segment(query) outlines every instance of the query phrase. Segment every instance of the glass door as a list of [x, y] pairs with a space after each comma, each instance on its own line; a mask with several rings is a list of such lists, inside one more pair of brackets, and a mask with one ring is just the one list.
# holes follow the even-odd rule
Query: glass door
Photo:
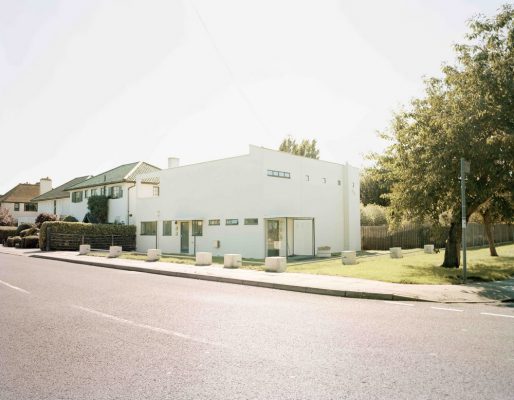
[[181, 253], [189, 253], [189, 222], [181, 222], [180, 224], [181, 238], [181, 242], [180, 240], [181, 246], [180, 245]]
[[281, 246], [280, 239], [279, 231], [280, 225], [278, 220], [267, 220], [267, 256], [279, 256]]

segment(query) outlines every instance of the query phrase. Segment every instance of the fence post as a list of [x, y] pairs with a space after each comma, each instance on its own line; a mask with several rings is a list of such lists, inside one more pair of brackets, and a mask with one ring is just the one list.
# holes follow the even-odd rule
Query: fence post
[[112, 233], [111, 238], [111, 246], [114, 246], [114, 236]]

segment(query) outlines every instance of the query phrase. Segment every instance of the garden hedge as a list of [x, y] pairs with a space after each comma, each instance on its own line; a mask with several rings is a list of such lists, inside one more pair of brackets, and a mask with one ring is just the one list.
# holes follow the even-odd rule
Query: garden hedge
[[9, 226], [0, 226], [0, 244], [4, 244], [7, 238], [11, 236], [15, 236], [16, 234], [17, 227]]
[[109, 238], [113, 236], [122, 236], [124, 240], [122, 246], [124, 250], [134, 250], [136, 243], [136, 226], [132, 225], [106, 224], [96, 224], [73, 222], [56, 221], [54, 222], [45, 222], [41, 225], [39, 237], [39, 246], [41, 250], [47, 250], [47, 244], [48, 230], [50, 229], [51, 234], [66, 234], [70, 235], [69, 243], [67, 242], [54, 245], [52, 240], [50, 244], [50, 250], [78, 250], [82, 235], [85, 239], [84, 244], [90, 244], [91, 238], [104, 237], [106, 242], [110, 242]]
[[38, 248], [39, 246], [39, 236], [33, 235], [31, 236], [26, 236], [21, 238], [21, 243], [20, 247], [23, 248]]
[[6, 243], [7, 247], [16, 247], [17, 245], [20, 246], [22, 238], [19, 236], [12, 236], [8, 238], [7, 237]]
[[16, 228], [16, 236], [20, 236], [21, 231], [35, 227], [35, 224], [23, 223]]

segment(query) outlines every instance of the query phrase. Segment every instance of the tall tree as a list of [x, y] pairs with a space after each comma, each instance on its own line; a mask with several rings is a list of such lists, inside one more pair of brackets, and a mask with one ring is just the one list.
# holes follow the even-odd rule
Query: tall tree
[[442, 215], [448, 217], [448, 233], [443, 267], [458, 267], [460, 263], [461, 214], [460, 201], [459, 161], [462, 156], [471, 162], [471, 170], [467, 182], [467, 212], [466, 219], [495, 196], [514, 187], [514, 12], [512, 6], [504, 6], [494, 18], [477, 17], [470, 22], [470, 32], [466, 37], [469, 42], [455, 46], [458, 61], [456, 65], [444, 67], [442, 79], [431, 78], [426, 81], [426, 92], [424, 97], [413, 100], [409, 108], [396, 113], [389, 132], [383, 135], [392, 142], [385, 153], [377, 157], [377, 165], [386, 172], [392, 183], [390, 198], [392, 219], [397, 222], [403, 218], [440, 221]]
[[367, 168], [362, 171], [360, 181], [360, 193], [361, 203], [365, 206], [369, 204], [374, 204], [386, 207], [389, 206], [390, 202], [387, 196], [391, 190], [391, 182], [387, 179], [387, 174], [375, 167], [376, 168]]
[[315, 159], [319, 159], [319, 150], [317, 147], [317, 142], [315, 139], [309, 140], [304, 138], [301, 142], [297, 143], [295, 139], [288, 135], [282, 142], [279, 147], [280, 151]]

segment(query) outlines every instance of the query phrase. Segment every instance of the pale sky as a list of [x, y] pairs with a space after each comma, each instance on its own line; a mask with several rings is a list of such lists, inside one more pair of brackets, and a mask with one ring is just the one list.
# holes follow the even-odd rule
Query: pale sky
[[394, 110], [422, 92], [422, 77], [438, 75], [442, 61], [453, 61], [452, 44], [461, 41], [467, 29], [466, 20], [479, 13], [492, 14], [506, 1], [486, 0], [340, 0], [183, 0], [106, 1], [92, 0], [0, 0], [0, 195], [21, 182], [36, 182], [42, 177], [51, 177], [55, 187], [77, 176], [94, 175], [122, 164], [142, 160], [164, 168], [169, 156], [180, 157], [181, 165], [248, 153], [249, 143], [275, 149], [285, 136], [318, 139], [322, 159], [363, 166], [365, 153], [383, 150], [384, 144], [376, 137], [376, 131], [387, 127]]

